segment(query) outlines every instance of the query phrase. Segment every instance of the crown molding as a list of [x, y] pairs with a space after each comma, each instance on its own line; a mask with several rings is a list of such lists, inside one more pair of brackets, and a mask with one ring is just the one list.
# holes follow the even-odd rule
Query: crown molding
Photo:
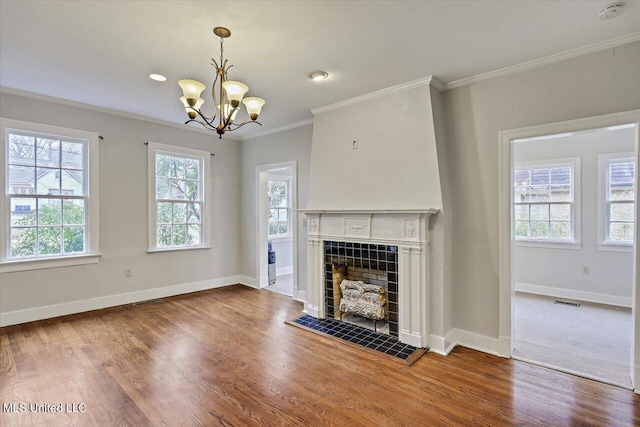
[[278, 133], [315, 123], [313, 119], [309, 119], [298, 122], [292, 124], [283, 126], [257, 133], [252, 134], [248, 136], [242, 138], [242, 141], [245, 141], [265, 136], [273, 134]]
[[356, 104], [360, 103], [383, 96], [419, 87], [431, 85], [436, 89], [441, 90], [445, 88], [443, 84], [433, 76], [429, 76], [424, 78], [383, 89], [360, 96], [352, 98], [329, 105], [311, 109], [312, 114], [318, 114]]
[[[31, 92], [0, 86], [0, 94], [6, 94], [66, 106], [78, 108], [85, 110], [106, 114], [119, 117], [141, 121], [153, 124], [172, 127], [177, 129], [189, 131], [207, 135], [212, 135], [217, 137], [217, 134], [207, 130], [167, 121], [148, 117], [132, 113], [128, 113], [116, 110], [83, 103], [70, 101], [54, 97], [38, 94]], [[229, 136], [225, 135], [225, 139], [237, 141], [242, 139], [237, 136]]]
[[430, 84], [436, 89], [441, 92], [447, 90], [447, 87], [441, 80], [434, 76], [430, 76], [431, 78]]
[[596, 52], [616, 47], [635, 42], [640, 41], [640, 32], [630, 34], [601, 42], [574, 49], [540, 58], [515, 65], [461, 79], [444, 84], [445, 90], [447, 90], [469, 85], [483, 81], [516, 73], [569, 59], [587, 54]]

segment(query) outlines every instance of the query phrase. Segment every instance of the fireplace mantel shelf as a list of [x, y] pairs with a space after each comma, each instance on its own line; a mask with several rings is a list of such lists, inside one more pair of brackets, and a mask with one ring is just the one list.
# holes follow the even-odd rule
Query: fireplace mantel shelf
[[420, 208], [418, 209], [296, 209], [297, 212], [308, 214], [428, 214], [432, 215], [438, 213], [440, 209], [432, 208]]

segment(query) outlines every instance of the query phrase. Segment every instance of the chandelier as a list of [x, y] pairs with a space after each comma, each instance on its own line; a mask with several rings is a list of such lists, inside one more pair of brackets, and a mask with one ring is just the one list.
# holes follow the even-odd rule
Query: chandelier
[[[220, 62], [218, 63], [212, 57], [212, 64], [216, 69], [216, 75], [211, 90], [214, 106], [213, 115], [209, 118], [202, 113], [201, 108], [205, 101], [199, 96], [206, 87], [202, 82], [186, 79], [178, 81], [178, 85], [182, 88], [183, 94], [180, 98], [189, 117], [185, 124], [195, 122], [210, 130], [218, 132], [220, 140], [225, 132], [233, 131], [249, 123], [258, 123], [261, 127], [261, 123], [256, 121], [265, 102], [262, 98], [253, 97], [243, 98], [250, 88], [239, 81], [228, 80], [227, 71], [234, 65], [227, 65], [228, 61], [223, 58], [223, 45], [224, 39], [230, 37], [231, 33], [227, 28], [216, 26], [213, 30], [214, 34], [220, 37]], [[241, 101], [245, 106], [250, 119], [238, 124], [234, 123]], [[218, 96], [216, 96], [216, 86], [218, 90]], [[216, 125], [216, 116], [218, 119]]]

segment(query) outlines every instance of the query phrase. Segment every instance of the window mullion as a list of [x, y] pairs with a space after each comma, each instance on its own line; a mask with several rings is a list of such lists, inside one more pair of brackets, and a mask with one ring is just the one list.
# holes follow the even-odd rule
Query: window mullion
[[542, 202], [514, 202], [514, 206], [523, 205], [558, 205], [567, 204], [572, 205], [575, 203], [572, 201], [544, 201]]
[[623, 204], [633, 204], [636, 202], [633, 200], [626, 199], [622, 200], [618, 200], [608, 201], [608, 203]]
[[156, 202], [161, 203], [161, 202], [172, 203], [195, 203], [202, 204], [203, 202], [199, 200], [178, 199], [162, 199], [158, 198], [157, 197]]

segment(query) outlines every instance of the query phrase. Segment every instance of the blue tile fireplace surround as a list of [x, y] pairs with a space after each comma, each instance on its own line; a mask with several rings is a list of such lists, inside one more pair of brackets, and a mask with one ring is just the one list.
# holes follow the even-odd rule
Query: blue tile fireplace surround
[[389, 335], [398, 338], [398, 247], [394, 246], [338, 241], [324, 241], [324, 271], [325, 291], [324, 295], [325, 305], [325, 314], [327, 318], [336, 318], [338, 301], [334, 301], [334, 276], [336, 272], [336, 267], [344, 266], [347, 279], [356, 280], [360, 279], [366, 282], [384, 287], [388, 300], [388, 327]]

